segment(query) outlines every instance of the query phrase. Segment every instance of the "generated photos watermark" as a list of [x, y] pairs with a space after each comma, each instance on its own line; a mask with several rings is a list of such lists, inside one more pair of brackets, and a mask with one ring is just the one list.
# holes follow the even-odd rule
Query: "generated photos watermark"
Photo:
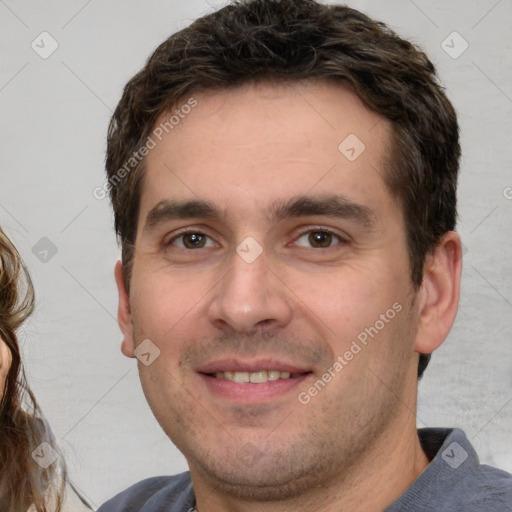
[[326, 387], [328, 383], [340, 373], [354, 358], [358, 354], [367, 346], [370, 340], [375, 338], [396, 315], [402, 311], [403, 307], [399, 302], [395, 302], [386, 312], [380, 315], [378, 320], [373, 325], [362, 330], [352, 342], [348, 350], [345, 351], [343, 355], [338, 356], [332, 366], [327, 369], [322, 375], [307, 391], [303, 391], [298, 394], [298, 400], [301, 404], [306, 405]]
[[185, 118], [198, 103], [194, 97], [191, 97], [177, 109], [175, 109], [173, 114], [169, 118], [158, 125], [147, 138], [144, 144], [128, 158], [124, 165], [116, 171], [116, 173], [107, 180], [100, 186], [95, 187], [92, 192], [95, 199], [101, 200], [108, 196], [110, 190], [115, 187], [128, 176], [131, 171], [135, 169], [156, 145], [163, 139], [164, 135], [170, 133], [174, 128], [180, 124], [181, 120]]

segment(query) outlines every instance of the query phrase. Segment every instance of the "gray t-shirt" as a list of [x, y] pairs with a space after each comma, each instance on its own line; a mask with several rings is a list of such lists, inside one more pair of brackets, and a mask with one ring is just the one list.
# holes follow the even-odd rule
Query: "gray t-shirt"
[[[462, 430], [444, 428], [430, 429], [418, 429], [419, 438], [423, 449], [431, 462], [428, 466], [401, 496], [383, 512], [512, 512], [512, 475], [504, 471], [479, 463], [478, 456]], [[134, 485], [102, 505], [97, 512], [191, 512], [195, 510], [195, 499], [190, 474], [186, 472], [172, 477], [157, 477], [144, 480]]]

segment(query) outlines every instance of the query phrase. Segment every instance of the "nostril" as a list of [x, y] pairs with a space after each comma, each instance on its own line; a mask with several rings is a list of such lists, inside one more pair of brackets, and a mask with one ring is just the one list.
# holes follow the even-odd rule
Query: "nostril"
[[265, 320], [258, 321], [256, 325], [257, 326], [262, 325], [264, 326], [269, 324], [273, 322], [273, 320], [271, 319], [263, 319]]

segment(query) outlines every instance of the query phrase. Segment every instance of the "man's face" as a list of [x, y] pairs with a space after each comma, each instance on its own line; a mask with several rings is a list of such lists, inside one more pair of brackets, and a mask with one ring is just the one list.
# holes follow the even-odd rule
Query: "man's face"
[[151, 150], [146, 160], [131, 281], [129, 320], [122, 351], [129, 356], [144, 340], [142, 361], [151, 364], [139, 363], [141, 382], [148, 401], [163, 429], [187, 458], [192, 474], [199, 474], [228, 490], [242, 494], [282, 497], [349, 470], [374, 444], [384, 431], [400, 433], [414, 422], [417, 362], [414, 341], [418, 319], [411, 282], [403, 215], [383, 180], [390, 148], [390, 124], [367, 109], [353, 93], [335, 84], [321, 82], [289, 86], [254, 85], [228, 91], [194, 95], [198, 105]]

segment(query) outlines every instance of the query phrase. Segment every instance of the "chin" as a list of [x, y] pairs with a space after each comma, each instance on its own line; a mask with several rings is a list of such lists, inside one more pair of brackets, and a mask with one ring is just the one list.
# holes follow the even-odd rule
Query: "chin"
[[[316, 487], [325, 483], [333, 473], [333, 461], [325, 459], [319, 460], [318, 452], [304, 453], [304, 446], [300, 447], [288, 447], [287, 454], [279, 450], [269, 454], [268, 450], [263, 453], [252, 452], [253, 460], [244, 457], [239, 449], [238, 454], [228, 458], [225, 453], [221, 454], [210, 453], [201, 455], [196, 448], [194, 455], [186, 456], [193, 479], [195, 474], [229, 495], [237, 498], [263, 502], [268, 501], [289, 500], [298, 497]], [[251, 455], [251, 449], [247, 448], [246, 454]], [[250, 442], [243, 446], [254, 446]]]

